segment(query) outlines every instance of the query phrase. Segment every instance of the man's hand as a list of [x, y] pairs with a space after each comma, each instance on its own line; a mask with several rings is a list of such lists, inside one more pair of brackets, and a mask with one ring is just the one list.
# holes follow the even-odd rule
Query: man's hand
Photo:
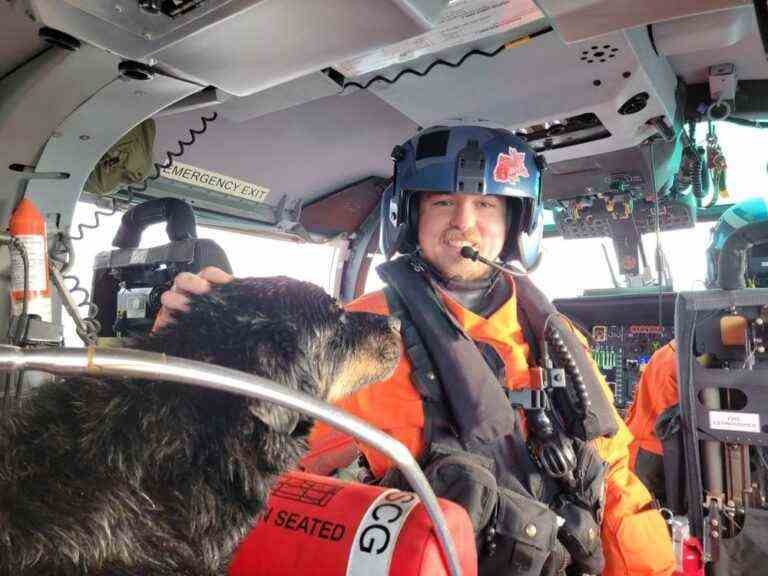
[[229, 282], [235, 277], [216, 267], [206, 267], [197, 274], [182, 272], [175, 277], [171, 289], [161, 295], [162, 306], [156, 318], [152, 331], [154, 332], [173, 322], [172, 312], [188, 312], [189, 295], [205, 294], [210, 291], [213, 284], [224, 284]]

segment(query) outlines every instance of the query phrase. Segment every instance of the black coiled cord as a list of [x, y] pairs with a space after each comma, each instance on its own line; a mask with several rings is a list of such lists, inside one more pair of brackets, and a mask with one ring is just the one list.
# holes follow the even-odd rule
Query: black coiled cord
[[108, 217], [114, 215], [118, 210], [118, 205], [114, 198], [112, 200], [112, 206], [110, 211], [98, 210], [94, 213], [94, 222], [90, 224], [84, 223], [78, 225], [78, 236], [69, 236], [69, 240], [75, 241], [76, 240], [82, 240], [84, 237], [86, 229], [96, 229], [101, 225], [100, 216]]
[[[187, 147], [193, 145], [196, 141], [197, 137], [207, 131], [209, 123], [214, 121], [219, 117], [216, 111], [209, 116], [201, 116], [202, 127], [198, 129], [190, 128], [188, 140], [177, 140], [178, 149], [176, 151], [170, 150], [165, 151], [166, 159], [163, 163], [154, 162], [154, 174], [148, 176], [138, 185], [129, 185], [117, 191], [127, 193], [126, 206], [130, 207], [132, 203], [134, 194], [146, 191], [150, 182], [158, 179], [161, 174], [161, 170], [170, 168], [176, 158], [183, 156]], [[71, 294], [80, 293], [84, 298], [77, 304], [78, 308], [88, 306], [88, 315], [82, 320], [88, 327], [88, 337], [95, 337], [101, 330], [101, 324], [96, 319], [100, 309], [91, 299], [89, 291], [80, 285], [80, 280], [76, 275], [62, 275], [64, 280], [74, 281], [74, 286], [68, 290]], [[110, 211], [98, 210], [94, 213], [94, 222], [89, 224], [85, 223], [78, 225], [78, 236], [68, 236], [67, 241], [70, 241], [68, 248], [71, 251], [71, 241], [83, 239], [85, 234], [85, 230], [96, 229], [101, 225], [101, 217], [110, 217], [117, 213], [120, 208], [117, 199], [113, 197]], [[64, 265], [62, 272], [68, 267], [67, 263], [58, 261]], [[78, 335], [83, 335], [78, 328]], [[74, 254], [70, 252], [70, 257]]]
[[545, 331], [545, 337], [548, 343], [552, 348], [554, 355], [558, 356], [560, 362], [564, 365], [564, 369], [573, 382], [577, 393], [580, 405], [577, 409], [582, 417], [586, 415], [588, 410], [591, 405], [587, 388], [582, 375], [573, 357], [559, 332], [555, 326], [549, 326]]
[[74, 282], [74, 285], [68, 289], [71, 294], [79, 293], [82, 294], [82, 300], [76, 304], [78, 308], [84, 307], [88, 307], [87, 317], [83, 318], [84, 322], [94, 327], [95, 332], [99, 333], [101, 329], [101, 324], [96, 319], [99, 312], [99, 308], [95, 303], [91, 301], [90, 294], [88, 290], [80, 285], [80, 281], [78, 277], [74, 275], [62, 275], [62, 279]]
[[175, 158], [181, 157], [185, 153], [186, 147], [194, 144], [198, 135], [204, 134], [207, 130], [209, 123], [215, 121], [219, 115], [215, 112], [209, 117], [201, 116], [202, 128], [198, 130], [194, 129], [189, 129], [189, 140], [177, 140], [178, 147], [178, 151], [166, 150], [166, 161], [162, 163], [154, 163], [155, 173], [145, 178], [140, 185], [129, 185], [119, 191], [128, 193], [128, 204], [131, 203], [134, 193], [140, 193], [146, 191], [150, 182], [158, 179], [161, 174], [161, 170], [170, 168]]
[[402, 77], [406, 75], [411, 75], [419, 77], [424, 77], [430, 73], [434, 68], [440, 65], [451, 68], [458, 68], [469, 58], [476, 55], [488, 58], [493, 58], [505, 50], [519, 46], [534, 38], [547, 33], [553, 31], [552, 26], [547, 28], [533, 33], [520, 39], [503, 44], [494, 50], [490, 52], [478, 49], [474, 49], [466, 53], [456, 63], [440, 59], [435, 60], [423, 71], [419, 71], [412, 68], [408, 68], [401, 71], [392, 79], [386, 77], [382, 75], [377, 75], [363, 84], [356, 82], [345, 82], [342, 89], [342, 92], [350, 87], [355, 87], [361, 89], [366, 89], [376, 82], [383, 82], [390, 85], [395, 83]]
[[[207, 131], [208, 124], [216, 120], [218, 116], [216, 111], [210, 117], [201, 116], [202, 129], [189, 129], [190, 137], [186, 140], [177, 140], [178, 150], [176, 151], [168, 150], [165, 152], [166, 158], [165, 162], [161, 163], [154, 162], [154, 173], [143, 180], [141, 184], [137, 185], [129, 185], [117, 191], [127, 193], [128, 197], [126, 201], [128, 208], [132, 202], [134, 194], [146, 191], [150, 182], [158, 179], [161, 174], [161, 170], [170, 168], [175, 158], [181, 157], [185, 152], [187, 147], [193, 145], [196, 141], [197, 136], [203, 134]], [[69, 237], [70, 240], [83, 240], [85, 229], [96, 229], [101, 225], [100, 217], [106, 217], [113, 216], [120, 208], [118, 203], [113, 197], [112, 202], [112, 206], [110, 211], [98, 210], [94, 213], [94, 222], [90, 224], [78, 224], [78, 235]]]

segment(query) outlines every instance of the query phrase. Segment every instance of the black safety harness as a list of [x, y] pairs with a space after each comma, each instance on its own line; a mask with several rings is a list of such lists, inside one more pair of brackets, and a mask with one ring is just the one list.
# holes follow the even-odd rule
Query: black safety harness
[[423, 400], [425, 421], [423, 466], [438, 495], [463, 503], [472, 517], [481, 551], [481, 574], [505, 573], [511, 569], [519, 575], [559, 574], [570, 563], [580, 573], [600, 574], [604, 563], [599, 535], [603, 495], [604, 464], [588, 441], [615, 434], [618, 429], [614, 413], [588, 355], [565, 319], [561, 317], [544, 295], [526, 278], [515, 279], [519, 319], [527, 341], [537, 357], [542, 379], [540, 388], [513, 391], [504, 386], [504, 362], [491, 346], [473, 341], [444, 306], [423, 262], [416, 256], [403, 256], [377, 268], [386, 285], [385, 292], [391, 314], [401, 320], [404, 344], [412, 366], [412, 381]]

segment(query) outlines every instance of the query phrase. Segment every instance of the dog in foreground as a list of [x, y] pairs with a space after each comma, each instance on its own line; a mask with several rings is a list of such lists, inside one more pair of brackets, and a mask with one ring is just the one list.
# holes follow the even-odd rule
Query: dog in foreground
[[[38, 387], [10, 417], [0, 422], [0, 576], [55, 575], [225, 575], [236, 546], [259, 518], [274, 480], [303, 457], [312, 422], [310, 418], [273, 404], [205, 388], [143, 379], [78, 377]], [[192, 299], [189, 312], [179, 316], [177, 322], [141, 341], [138, 348], [229, 367], [272, 379], [288, 387], [331, 402], [392, 372], [400, 356], [400, 338], [387, 317], [343, 311], [331, 297], [314, 285], [281, 277], [237, 280]]]

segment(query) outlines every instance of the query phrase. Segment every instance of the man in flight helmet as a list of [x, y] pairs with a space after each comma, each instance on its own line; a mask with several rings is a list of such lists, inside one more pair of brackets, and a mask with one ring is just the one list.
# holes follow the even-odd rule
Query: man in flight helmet
[[[667, 430], [673, 430], [679, 402], [676, 341], [673, 341], [656, 351], [645, 368], [636, 389], [634, 401], [627, 418], [627, 424], [634, 437], [630, 450], [630, 466], [657, 498], [677, 513], [684, 513], [684, 507], [673, 477], [669, 491], [666, 484], [665, 463], [674, 466], [674, 461], [664, 457], [663, 440]], [[762, 198], [753, 198], [741, 202], [726, 210], [712, 229], [710, 241], [706, 251], [707, 272], [706, 287], [710, 289], [768, 288], [768, 203]]]
[[[466, 125], [427, 128], [393, 150], [394, 172], [391, 186], [383, 195], [381, 215], [381, 249], [390, 260], [377, 269], [387, 288], [355, 300], [347, 308], [397, 316], [401, 321], [405, 350], [399, 366], [388, 380], [369, 386], [340, 404], [403, 442], [420, 461], [437, 494], [465, 505], [474, 523], [482, 574], [561, 574], [568, 567], [568, 574], [670, 574], [674, 566], [668, 531], [647, 490], [627, 468], [629, 433], [611, 405], [610, 395], [582, 340], [524, 274], [538, 262], [542, 235], [541, 174], [544, 163], [524, 141], [505, 129]], [[390, 460], [365, 445], [358, 446], [367, 468], [382, 484], [400, 486]], [[338, 438], [323, 424], [316, 426], [310, 447], [319, 462], [324, 448], [340, 450]]]
[[[393, 150], [393, 183], [382, 199], [382, 249], [389, 260], [377, 270], [387, 285], [383, 291], [365, 295], [348, 305], [348, 309], [399, 317], [405, 353], [389, 379], [371, 385], [341, 402], [341, 406], [397, 438], [419, 459], [437, 495], [462, 503], [473, 521], [481, 574], [535, 576], [542, 574], [667, 575], [675, 568], [671, 542], [664, 522], [645, 487], [627, 468], [630, 434], [611, 405], [609, 391], [593, 363], [584, 342], [524, 274], [538, 262], [542, 234], [541, 173], [543, 162], [525, 142], [506, 130], [472, 125], [427, 128]], [[351, 463], [359, 452], [368, 474], [384, 485], [402, 486], [402, 479], [385, 456], [318, 423], [311, 438], [311, 454], [304, 464], [310, 472], [327, 473]], [[230, 279], [221, 272], [207, 270], [198, 276], [178, 275], [172, 290], [164, 294], [158, 325], [166, 322], [171, 310], [184, 310], [187, 292], [204, 292], [214, 283]]]

